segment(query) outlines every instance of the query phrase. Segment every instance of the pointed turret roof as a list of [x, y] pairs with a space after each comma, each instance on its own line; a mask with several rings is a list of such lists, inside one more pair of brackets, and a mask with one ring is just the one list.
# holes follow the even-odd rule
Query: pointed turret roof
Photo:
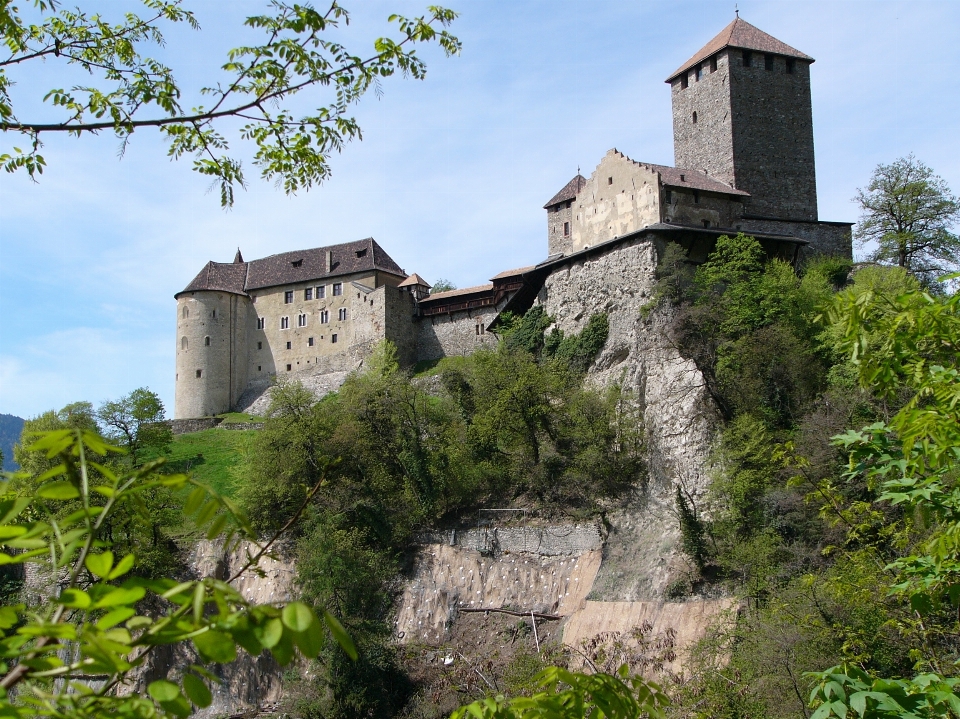
[[433, 287], [416, 273], [413, 273], [397, 286], [399, 287], [416, 286], [418, 285], [430, 288]]
[[545, 209], [557, 204], [570, 200], [575, 199], [580, 190], [586, 185], [587, 180], [582, 175], [578, 174], [573, 178], [552, 198], [544, 205]]
[[235, 257], [233, 261], [234, 264], [240, 264], [244, 262], [240, 249], [238, 248]]
[[791, 57], [813, 62], [813, 58], [780, 41], [738, 17], [666, 79], [666, 83], [670, 83], [679, 75], [726, 47], [733, 47]]

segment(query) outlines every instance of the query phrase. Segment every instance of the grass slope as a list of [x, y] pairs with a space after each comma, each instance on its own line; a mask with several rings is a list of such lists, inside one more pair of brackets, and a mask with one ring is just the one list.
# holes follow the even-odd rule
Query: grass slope
[[188, 473], [197, 480], [209, 485], [224, 496], [232, 497], [236, 489], [235, 472], [245, 456], [251, 439], [257, 430], [226, 430], [214, 428], [198, 432], [176, 435], [167, 456], [167, 471]]

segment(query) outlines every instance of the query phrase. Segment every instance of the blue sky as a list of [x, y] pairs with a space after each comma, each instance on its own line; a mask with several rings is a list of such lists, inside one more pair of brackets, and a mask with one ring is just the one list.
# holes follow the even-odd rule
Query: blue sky
[[[444, 276], [462, 287], [483, 282], [499, 271], [540, 261], [546, 253], [544, 203], [581, 167], [586, 175], [613, 146], [635, 159], [672, 165], [670, 94], [663, 79], [733, 19], [733, 1], [681, 0], [622, 2], [446, 0], [461, 16], [452, 29], [464, 41], [462, 56], [446, 59], [436, 49], [423, 52], [430, 68], [424, 82], [389, 78], [380, 99], [371, 94], [355, 110], [365, 136], [333, 159], [333, 178], [323, 186], [291, 198], [260, 180], [248, 164], [249, 188], [228, 213], [186, 162], [170, 162], [158, 135], [138, 131], [121, 161], [113, 136], [48, 139], [44, 153], [50, 166], [36, 185], [24, 175], [0, 176], [0, 411], [28, 417], [79, 399], [97, 403], [148, 385], [173, 409], [175, 306], [173, 297], [208, 260], [230, 261], [238, 245], [248, 260], [276, 252], [375, 237], [403, 268], [433, 281]], [[857, 220], [852, 198], [876, 165], [913, 152], [960, 192], [960, 2], [739, 0], [741, 17], [818, 60], [811, 68], [820, 214], [826, 220]], [[162, 55], [189, 93], [213, 80], [228, 48], [252, 39], [240, 27], [244, 15], [259, 13], [266, 3], [188, 0], [204, 30], [170, 32]], [[343, 38], [363, 49], [386, 30], [390, 12], [416, 14], [424, 5], [406, 0], [347, 2], [355, 20]], [[50, 65], [15, 75], [19, 116], [50, 116], [37, 101], [48, 89], [71, 84]], [[135, 5], [119, 1], [82, 4], [112, 17]]]

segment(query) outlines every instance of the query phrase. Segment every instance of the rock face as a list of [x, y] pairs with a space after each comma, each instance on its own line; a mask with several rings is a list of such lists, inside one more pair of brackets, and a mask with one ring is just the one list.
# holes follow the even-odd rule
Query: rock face
[[646, 313], [643, 308], [652, 301], [658, 248], [652, 242], [639, 240], [594, 257], [584, 259], [549, 275], [537, 300], [564, 333], [580, 332], [593, 314], [607, 313], [609, 321], [609, 338], [589, 372], [587, 381], [599, 386], [618, 384], [632, 392], [643, 410], [648, 445], [649, 491], [637, 493], [633, 503], [610, 514], [611, 528], [602, 564], [591, 598], [612, 601], [659, 600], [682, 563], [677, 548], [679, 529], [675, 514], [675, 489], [679, 485], [696, 500], [705, 492], [708, 482], [704, 467], [719, 416], [705, 390], [703, 377], [691, 361], [683, 358], [669, 342], [661, 310]]

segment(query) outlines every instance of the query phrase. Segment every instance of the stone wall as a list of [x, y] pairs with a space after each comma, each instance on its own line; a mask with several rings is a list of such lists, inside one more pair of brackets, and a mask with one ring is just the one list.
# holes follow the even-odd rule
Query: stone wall
[[547, 220], [548, 256], [561, 253], [570, 254], [573, 250], [572, 230], [573, 218], [572, 200], [547, 210]]
[[497, 308], [491, 306], [470, 310], [419, 318], [417, 325], [417, 361], [432, 360], [450, 356], [464, 356], [470, 354], [480, 347], [495, 347], [498, 338], [485, 330], [498, 314]]
[[167, 421], [173, 434], [177, 435], [191, 433], [213, 428], [221, 424], [223, 420], [221, 417], [203, 417], [205, 418], [185, 419], [178, 419]]
[[679, 529], [675, 516], [674, 495], [679, 484], [696, 499], [704, 495], [709, 483], [705, 467], [719, 416], [705, 390], [703, 378], [692, 362], [680, 356], [667, 337], [667, 318], [659, 310], [646, 314], [640, 310], [651, 301], [658, 248], [650, 241], [635, 240], [590, 258], [582, 258], [554, 271], [547, 279], [537, 300], [565, 333], [579, 332], [594, 313], [608, 313], [610, 333], [606, 344], [588, 373], [588, 381], [598, 386], [622, 385], [643, 409], [650, 476], [647, 491], [637, 488], [635, 497], [626, 506], [608, 514], [611, 528], [592, 598], [614, 601], [657, 600], [686, 563], [678, 547]]
[[743, 209], [743, 203], [732, 198], [739, 196], [727, 196], [700, 191], [682, 190], [669, 188], [671, 203], [663, 207], [664, 222], [702, 227], [723, 228], [732, 228], [739, 222]]
[[831, 222], [792, 222], [769, 219], [756, 219], [748, 217], [743, 218], [741, 224], [745, 232], [754, 231], [767, 233], [792, 235], [808, 241], [809, 245], [803, 248], [801, 256], [808, 257], [820, 254], [853, 258], [851, 224]]

